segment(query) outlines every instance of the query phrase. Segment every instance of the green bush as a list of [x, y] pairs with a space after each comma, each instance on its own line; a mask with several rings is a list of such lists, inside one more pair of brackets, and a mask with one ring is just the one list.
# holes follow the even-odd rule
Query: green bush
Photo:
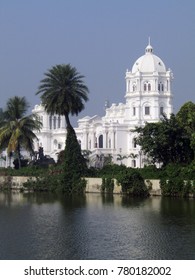
[[160, 182], [160, 186], [162, 191], [162, 195], [164, 196], [168, 196], [185, 197], [189, 197], [189, 194], [193, 194], [193, 186], [191, 180], [188, 180], [186, 181], [179, 177], [175, 177], [168, 180], [164, 179], [165, 180], [161, 179]]
[[187, 197], [191, 194], [193, 194], [193, 188], [192, 181], [194, 180], [195, 176], [195, 167], [194, 163], [189, 164], [191, 165], [181, 166], [183, 165], [174, 164], [170, 164], [163, 168], [161, 176], [160, 184], [163, 196], [170, 196]]
[[61, 169], [56, 167], [53, 167], [48, 170], [47, 169], [47, 173], [45, 169], [45, 173], [40, 176], [34, 176], [30, 178], [29, 179], [25, 184], [24, 182], [24, 187], [30, 190], [37, 191], [49, 191], [53, 192], [58, 190], [60, 186], [61, 178]]
[[3, 176], [32, 176], [30, 177], [37, 176], [42, 176], [47, 173], [48, 173], [49, 168], [42, 168], [35, 166], [29, 166], [18, 169], [6, 168], [0, 168], [0, 175]]
[[99, 177], [108, 177], [115, 178], [118, 173], [126, 169], [127, 167], [123, 165], [112, 164], [110, 165], [106, 165], [101, 169], [96, 169], [96, 176]]
[[133, 196], [148, 196], [149, 194], [149, 192], [147, 187], [145, 184], [144, 179], [137, 170], [131, 168], [127, 168], [127, 169], [123, 171], [118, 174], [117, 179], [118, 183], [120, 183], [122, 187], [122, 193], [125, 194]]
[[137, 169], [141, 175], [144, 179], [159, 179], [161, 175], [162, 171], [159, 167], [158, 169], [155, 165], [150, 165], [148, 166], [144, 166], [144, 168], [141, 168]]

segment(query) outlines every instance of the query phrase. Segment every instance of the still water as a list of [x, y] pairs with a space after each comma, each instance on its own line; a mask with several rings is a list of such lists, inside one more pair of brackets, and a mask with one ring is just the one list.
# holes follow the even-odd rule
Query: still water
[[195, 259], [195, 200], [191, 199], [180, 199], [153, 197], [145, 199], [129, 198], [125, 198], [118, 195], [110, 196], [103, 196], [100, 194], [88, 194], [83, 197], [66, 197], [45, 193], [37, 194], [7, 193], [0, 192], [0, 259], [119, 259]]

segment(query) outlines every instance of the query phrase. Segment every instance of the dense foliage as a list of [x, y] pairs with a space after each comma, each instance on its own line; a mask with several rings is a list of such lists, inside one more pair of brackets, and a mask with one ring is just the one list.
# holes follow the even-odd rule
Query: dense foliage
[[67, 136], [65, 149], [64, 156], [64, 163], [62, 164], [63, 168], [62, 177], [61, 187], [62, 191], [67, 192], [82, 192], [84, 187], [85, 187], [85, 183], [84, 179], [82, 179], [85, 175], [87, 171], [87, 166], [86, 161], [81, 152], [81, 148], [77, 140], [77, 138], [74, 130], [72, 127], [68, 127], [67, 130]]
[[176, 116], [177, 119], [180, 124], [184, 129], [188, 138], [190, 139], [190, 146], [192, 149], [194, 153], [194, 158], [195, 156], [195, 104], [192, 102], [187, 102], [182, 106]]
[[149, 194], [149, 192], [147, 187], [145, 184], [144, 179], [138, 171], [134, 169], [130, 168], [127, 168], [118, 174], [117, 175], [117, 179], [120, 184], [121, 184], [122, 188], [122, 192], [123, 194], [127, 194], [133, 196], [148, 196]]
[[152, 164], [158, 163], [164, 166], [171, 163], [180, 164], [189, 164], [193, 160], [194, 154], [191, 145], [190, 137], [186, 133], [184, 126], [179, 122], [176, 116], [172, 114], [169, 120], [165, 115], [161, 121], [162, 122], [154, 123], [148, 123], [143, 127], [137, 127], [135, 131], [138, 133], [138, 138], [137, 136], [136, 142], [140, 145], [143, 152], [148, 157]]
[[165, 114], [161, 121], [157, 123], [148, 123], [143, 127], [137, 127], [135, 130], [138, 134], [136, 141], [140, 146], [145, 155], [147, 155], [151, 163], [154, 164], [158, 163], [166, 166], [169, 164], [179, 164], [185, 166], [191, 164], [195, 157], [195, 104], [191, 102], [186, 102], [180, 109], [176, 115], [172, 114], [168, 119]]

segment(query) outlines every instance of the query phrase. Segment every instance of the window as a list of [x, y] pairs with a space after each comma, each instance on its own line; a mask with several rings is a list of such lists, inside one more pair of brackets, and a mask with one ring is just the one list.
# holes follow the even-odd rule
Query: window
[[137, 140], [133, 139], [132, 144], [133, 144], [133, 148], [136, 148], [137, 144], [136, 146], [136, 141]]
[[164, 83], [163, 85], [161, 81], [158, 85], [158, 89], [159, 93], [161, 90], [163, 93], [164, 89]]
[[144, 84], [144, 91], [149, 91], [147, 92], [151, 91], [151, 85], [147, 80]]
[[54, 124], [54, 129], [56, 129], [56, 115], [54, 118], [53, 126]]
[[150, 107], [146, 106], [145, 109], [145, 115], [150, 115]]
[[99, 138], [99, 148], [103, 148], [103, 135], [100, 135]]
[[163, 115], [164, 111], [164, 108], [162, 107], [160, 107], [160, 115]]
[[60, 128], [61, 124], [61, 118], [62, 117], [58, 116], [58, 128]]
[[133, 116], [137, 115], [136, 114], [136, 107], [133, 107]]
[[132, 167], [136, 167], [136, 160], [133, 159], [132, 162]]

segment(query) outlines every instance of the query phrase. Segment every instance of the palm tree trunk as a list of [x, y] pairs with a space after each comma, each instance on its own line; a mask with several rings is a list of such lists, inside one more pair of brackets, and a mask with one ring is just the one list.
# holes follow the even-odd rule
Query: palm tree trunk
[[66, 125], [67, 129], [72, 128], [72, 126], [70, 122], [69, 116], [66, 112], [65, 117]]
[[20, 151], [20, 147], [19, 144], [17, 150], [18, 163], [18, 167], [20, 170], [21, 166], [21, 156]]

